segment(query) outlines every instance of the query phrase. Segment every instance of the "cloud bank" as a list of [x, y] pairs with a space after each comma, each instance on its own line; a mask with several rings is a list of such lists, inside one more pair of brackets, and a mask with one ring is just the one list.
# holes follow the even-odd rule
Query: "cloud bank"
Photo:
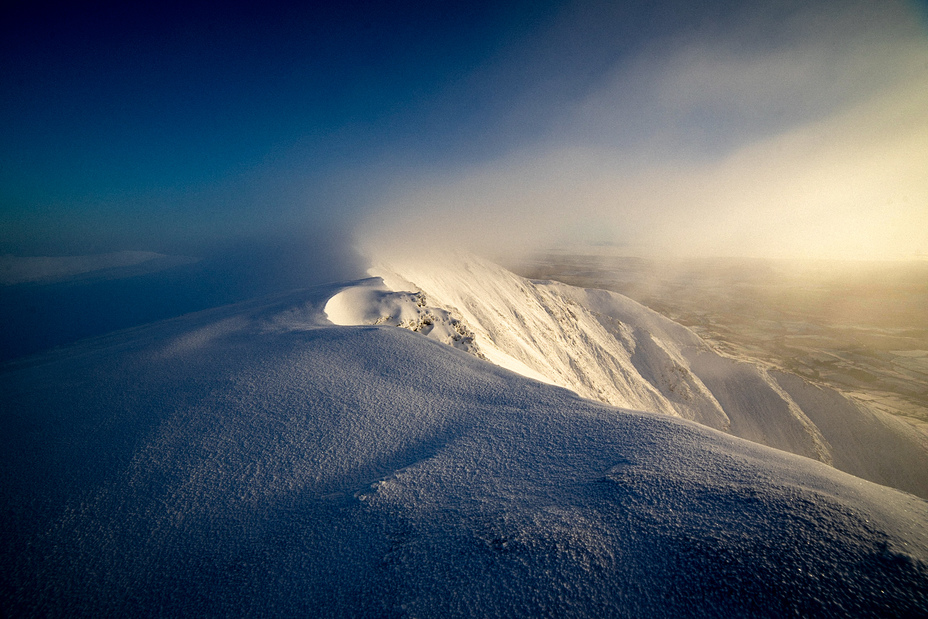
[[[399, 174], [376, 198], [358, 233], [369, 248], [385, 243], [452, 243], [499, 255], [575, 243], [608, 244], [623, 252], [648, 255], [731, 255], [777, 257], [896, 259], [928, 254], [928, 38], [923, 18], [910, 3], [838, 3], [797, 7], [778, 3], [734, 11], [707, 24], [649, 40], [632, 54], [617, 60], [554, 118], [544, 136], [488, 161], [426, 173], [412, 169]], [[590, 16], [579, 9], [565, 12], [554, 32], [582, 28]]]

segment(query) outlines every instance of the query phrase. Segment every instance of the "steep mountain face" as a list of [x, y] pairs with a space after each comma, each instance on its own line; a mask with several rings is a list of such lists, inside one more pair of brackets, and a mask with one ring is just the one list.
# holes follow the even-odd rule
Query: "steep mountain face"
[[[599, 290], [585, 290], [554, 282], [529, 281], [487, 261], [471, 256], [394, 257], [379, 261], [370, 273], [383, 280], [366, 282], [335, 297], [329, 304], [330, 318], [340, 324], [400, 324], [402, 313], [415, 304], [417, 315], [438, 314], [468, 335], [467, 346], [485, 359], [529, 377], [565, 387], [583, 396], [616, 406], [677, 416], [756, 442], [824, 462], [865, 479], [928, 497], [928, 437], [903, 421], [851, 399], [830, 388], [813, 385], [797, 377], [718, 354], [690, 330], [621, 295]], [[340, 308], [346, 304], [364, 308], [369, 315], [351, 314]], [[429, 336], [459, 346], [443, 329]]]
[[[350, 285], [315, 289], [195, 314], [89, 341], [0, 368], [0, 509], [0, 608], [5, 616], [482, 616], [919, 616], [928, 612], [928, 503], [907, 493], [860, 480], [815, 461], [761, 446], [676, 417], [618, 409], [524, 377], [410, 331], [385, 326], [337, 327], [325, 318], [324, 307], [344, 317], [366, 309], [330, 301]], [[417, 325], [433, 310], [410, 294]], [[394, 301], [364, 291], [339, 301]], [[456, 328], [428, 332], [453, 339]], [[659, 368], [634, 359], [630, 367]], [[833, 396], [802, 392], [811, 400]]]

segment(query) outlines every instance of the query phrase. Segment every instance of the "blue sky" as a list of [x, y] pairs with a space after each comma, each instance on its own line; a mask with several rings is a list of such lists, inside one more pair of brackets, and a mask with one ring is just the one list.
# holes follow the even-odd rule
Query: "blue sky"
[[429, 106], [454, 77], [466, 75], [518, 33], [536, 9], [517, 7], [504, 12], [468, 3], [440, 13], [427, 5], [357, 5], [247, 8], [199, 5], [117, 6], [86, 4], [64, 10], [23, 2], [4, 23], [2, 115], [2, 209], [9, 226], [2, 241], [10, 246], [88, 244], [183, 241], [185, 236], [241, 234], [257, 225], [273, 227], [301, 210], [309, 220], [352, 205], [353, 196], [341, 196], [336, 177], [384, 158], [389, 150], [417, 151], [466, 150], [462, 128], [476, 123], [481, 108], [494, 103], [477, 93], [452, 105]]
[[[827, 173], [795, 183], [805, 192], [799, 197], [758, 173], [762, 194], [784, 193], [778, 205], [754, 205], [736, 181], [752, 164], [794, 179], [839, 152], [861, 152], [861, 160], [840, 173], [858, 178], [854, 166], [869, 166], [881, 151], [917, 152], [922, 142], [886, 145], [869, 139], [901, 118], [915, 127], [905, 134], [920, 136], [926, 119], [916, 111], [928, 64], [923, 8], [911, 3], [885, 3], [874, 16], [872, 3], [702, 3], [680, 2], [344, 3], [296, 7], [262, 3], [247, 7], [171, 3], [124, 5], [85, 3], [68, 8], [22, 2], [4, 10], [0, 54], [0, 253], [53, 255], [135, 249], [194, 254], [213, 243], [330, 227], [397, 233], [389, 224], [420, 235], [462, 219], [475, 221], [466, 235], [501, 244], [495, 233], [519, 237], [522, 245], [594, 241], [629, 247], [683, 246], [679, 228], [715, 219], [727, 235], [693, 227], [693, 252], [746, 252], [733, 241], [783, 218], [782, 203], [806, 235], [785, 243], [795, 251], [825, 241], [833, 220], [874, 208], [872, 196], [851, 207], [824, 190], [824, 211], [806, 198], [836, 183]], [[877, 255], [920, 221], [926, 191], [909, 178], [875, 177], [872, 186], [904, 187], [887, 200], [910, 205], [892, 212], [882, 239], [867, 250]], [[920, 237], [907, 240], [902, 253], [928, 248]], [[832, 241], [837, 253], [865, 246]], [[883, 122], [861, 129], [860, 116]], [[755, 247], [785, 246], [768, 238]]]

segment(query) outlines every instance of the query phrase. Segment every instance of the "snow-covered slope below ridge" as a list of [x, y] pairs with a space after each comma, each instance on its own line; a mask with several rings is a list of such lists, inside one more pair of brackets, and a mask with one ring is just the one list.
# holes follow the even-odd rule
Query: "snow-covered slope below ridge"
[[[570, 389], [582, 396], [622, 407], [677, 416], [769, 446], [815, 459], [863, 478], [928, 497], [928, 438], [907, 423], [848, 398], [832, 389], [812, 384], [788, 374], [719, 355], [690, 330], [621, 295], [599, 290], [585, 290], [554, 282], [529, 281], [481, 258], [456, 254], [419, 256], [415, 253], [379, 259], [370, 272], [383, 280], [366, 282], [335, 297], [329, 304], [330, 318], [340, 324], [399, 324], [402, 311], [428, 316], [438, 312], [457, 323], [459, 331], [468, 334], [468, 348], [484, 358], [527, 376]], [[456, 343], [441, 330], [428, 335], [447, 343]], [[404, 320], [415, 330], [423, 331], [423, 325]]]
[[326, 321], [321, 308], [341, 287], [325, 287], [186, 316], [115, 334], [0, 367], [0, 614], [7, 616], [643, 617], [926, 616], [928, 608], [928, 501], [861, 480], [814, 461], [751, 443], [684, 420], [616, 409], [523, 377], [408, 331], [384, 326], [336, 327]]

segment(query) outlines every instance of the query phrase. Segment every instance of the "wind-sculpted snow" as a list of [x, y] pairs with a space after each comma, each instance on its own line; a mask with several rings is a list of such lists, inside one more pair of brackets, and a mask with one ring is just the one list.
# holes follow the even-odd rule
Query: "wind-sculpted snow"
[[0, 472], [2, 479], [0, 606], [5, 616], [355, 616], [461, 617], [524, 616], [631, 617], [654, 616], [916, 616], [928, 613], [928, 503], [909, 494], [864, 481], [808, 459], [767, 448], [681, 419], [614, 408], [513, 373], [411, 331], [385, 326], [334, 327], [325, 317], [324, 304], [342, 288], [330, 287], [196, 314], [109, 336], [4, 367], [0, 375]]
[[[928, 437], [904, 422], [852, 400], [831, 389], [809, 385], [803, 381], [779, 379], [759, 365], [719, 355], [690, 330], [621, 295], [599, 290], [585, 290], [558, 283], [525, 280], [494, 264], [469, 255], [429, 256], [405, 255], [382, 258], [371, 271], [398, 294], [421, 294], [465, 323], [484, 357], [498, 365], [572, 390], [582, 396], [618, 406], [678, 416], [765, 445], [813, 458], [864, 478], [928, 497]], [[360, 319], [349, 324], [371, 323]]]
[[455, 318], [446, 310], [429, 306], [423, 292], [411, 293], [390, 291], [376, 281], [370, 280], [344, 290], [329, 299], [324, 308], [327, 318], [333, 323], [339, 325], [383, 325], [396, 326], [420, 333], [432, 339], [465, 351], [482, 358], [473, 335], [461, 321]]

